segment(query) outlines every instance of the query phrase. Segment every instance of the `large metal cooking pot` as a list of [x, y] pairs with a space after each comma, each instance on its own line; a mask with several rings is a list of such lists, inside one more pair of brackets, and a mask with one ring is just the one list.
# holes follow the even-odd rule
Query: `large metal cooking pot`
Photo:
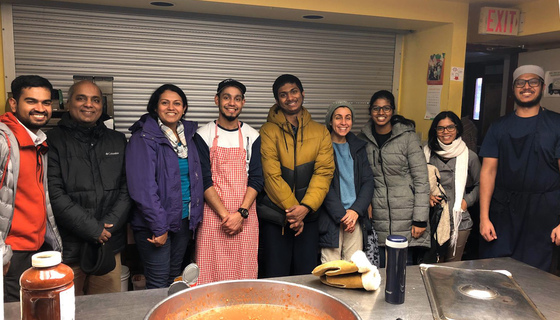
[[361, 320], [360, 316], [348, 305], [335, 297], [315, 289], [297, 284], [271, 280], [236, 280], [234, 281], [226, 281], [197, 286], [177, 293], [163, 300], [150, 310], [144, 319], [151, 319], [182, 320], [199, 313], [214, 308], [242, 304], [264, 304], [288, 306], [308, 311], [317, 310], [336, 319], [350, 320], [355, 319]]

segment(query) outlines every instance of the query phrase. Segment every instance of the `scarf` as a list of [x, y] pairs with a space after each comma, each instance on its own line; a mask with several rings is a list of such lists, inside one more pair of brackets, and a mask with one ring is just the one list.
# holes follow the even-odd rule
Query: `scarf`
[[[465, 190], [468, 170], [468, 149], [466, 145], [462, 140], [460, 136], [449, 145], [443, 144], [438, 138], [438, 142], [442, 150], [434, 151], [439, 157], [447, 159], [456, 158], [454, 182], [455, 182], [455, 200], [453, 206], [453, 221], [454, 227], [452, 232], [450, 245], [452, 246], [455, 254], [460, 222], [461, 222], [463, 210], [460, 208]], [[424, 152], [426, 157], [426, 161], [429, 162], [431, 151], [427, 144], [424, 148]]]
[[[443, 209], [441, 215], [440, 220], [436, 228], [436, 230], [432, 230], [435, 236], [436, 240], [440, 246], [450, 239], [450, 220], [449, 207], [446, 200], [442, 198], [441, 203]], [[439, 171], [434, 165], [428, 164], [428, 174], [430, 186], [430, 194], [436, 196], [442, 195], [445, 191], [439, 183], [440, 176]]]
[[179, 158], [186, 159], [188, 156], [188, 149], [186, 144], [186, 140], [184, 134], [184, 127], [182, 123], [178, 122], [176, 130], [179, 137], [179, 141], [177, 138], [172, 129], [162, 123], [158, 117], [158, 123], [162, 132], [164, 133]]

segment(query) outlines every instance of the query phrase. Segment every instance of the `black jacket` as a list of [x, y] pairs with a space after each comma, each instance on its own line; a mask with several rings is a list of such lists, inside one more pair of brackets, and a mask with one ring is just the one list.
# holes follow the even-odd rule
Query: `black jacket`
[[[359, 215], [358, 222], [363, 231], [364, 241], [364, 247], [367, 243], [367, 230], [372, 228], [370, 220], [367, 216], [367, 209], [371, 201], [374, 189], [374, 177], [369, 163], [367, 158], [366, 147], [367, 143], [360, 139], [350, 132], [346, 137], [350, 150], [354, 166], [354, 180], [356, 196], [356, 200], [349, 209], [356, 211]], [[346, 213], [341, 201], [338, 163], [336, 157], [336, 153], [334, 153], [336, 166], [331, 184], [322, 206], [326, 214], [319, 216], [320, 247], [331, 248], [339, 248], [339, 235], [340, 221]]]
[[126, 182], [124, 155], [126, 143], [124, 134], [108, 129], [100, 120], [92, 129], [80, 126], [65, 113], [57, 127], [47, 132], [49, 150], [48, 183], [52, 208], [63, 242], [63, 262], [68, 263], [79, 262], [81, 244], [86, 241], [95, 242], [101, 234], [105, 222], [114, 226], [107, 229], [112, 235], [108, 243], [115, 253], [122, 251], [126, 243], [126, 230], [125, 226], [131, 205]]

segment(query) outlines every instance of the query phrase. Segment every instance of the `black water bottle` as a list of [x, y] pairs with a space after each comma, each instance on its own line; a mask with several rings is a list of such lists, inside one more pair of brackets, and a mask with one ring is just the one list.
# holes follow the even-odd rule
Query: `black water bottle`
[[400, 304], [404, 303], [405, 295], [406, 271], [407, 258], [408, 242], [406, 237], [397, 235], [389, 235], [385, 241], [387, 255], [386, 272], [385, 301], [392, 304]]

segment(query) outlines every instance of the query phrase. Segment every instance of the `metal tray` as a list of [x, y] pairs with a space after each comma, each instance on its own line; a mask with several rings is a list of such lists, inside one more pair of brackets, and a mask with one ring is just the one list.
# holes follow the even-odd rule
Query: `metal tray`
[[487, 270], [465, 269], [425, 264], [420, 264], [420, 270], [425, 286], [434, 319], [451, 319], [455, 320], [468, 319], [546, 319], [513, 278], [510, 272], [503, 270]]

